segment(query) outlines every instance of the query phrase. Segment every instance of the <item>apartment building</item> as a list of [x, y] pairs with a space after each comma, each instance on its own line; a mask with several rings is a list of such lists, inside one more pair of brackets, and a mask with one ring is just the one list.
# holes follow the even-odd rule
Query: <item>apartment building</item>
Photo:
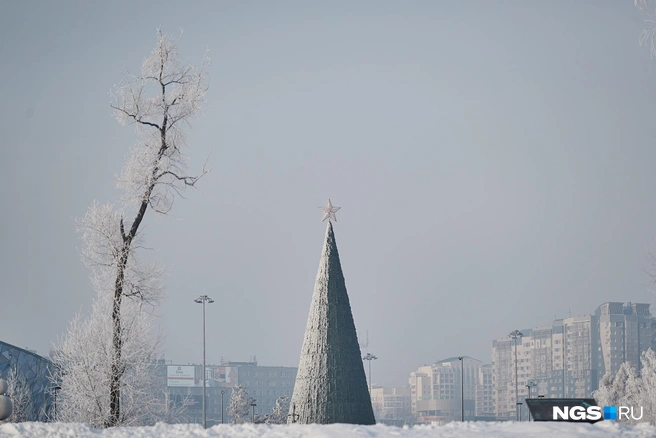
[[402, 426], [412, 422], [411, 395], [411, 387], [397, 387], [393, 388], [373, 387], [371, 393], [372, 405], [377, 423], [381, 423], [396, 426]]
[[641, 353], [656, 345], [656, 320], [650, 315], [649, 304], [635, 303], [629, 303], [607, 302], [598, 307], [595, 313], [599, 326], [599, 342], [597, 354], [597, 359], [601, 378], [607, 372], [615, 374], [623, 362], [628, 362], [639, 370], [641, 365], [639, 358]]
[[493, 340], [492, 357], [493, 379], [493, 401], [497, 417], [501, 419], [507, 419], [514, 415], [516, 407], [515, 403], [514, 366], [519, 360], [515, 361], [514, 357], [513, 340], [506, 338]]
[[491, 364], [482, 364], [478, 373], [478, 382], [476, 386], [475, 415], [477, 417], [490, 417], [495, 416], [494, 400], [493, 395], [493, 368]]
[[480, 384], [482, 362], [476, 359], [465, 356], [462, 362], [456, 357], [445, 359], [432, 364], [419, 367], [417, 371], [411, 373], [409, 378], [412, 413], [419, 423], [442, 424], [461, 419], [461, 401], [463, 397], [461, 390], [461, 383], [464, 390], [464, 414], [465, 420], [474, 420], [476, 416], [476, 402]]
[[591, 396], [593, 391], [598, 390], [598, 383], [601, 377], [598, 373], [598, 364], [594, 361], [593, 352], [599, 344], [598, 340], [597, 319], [592, 315], [585, 315], [562, 320], [563, 336], [563, 352], [565, 374], [564, 389], [564, 397], [571, 398], [583, 398]]

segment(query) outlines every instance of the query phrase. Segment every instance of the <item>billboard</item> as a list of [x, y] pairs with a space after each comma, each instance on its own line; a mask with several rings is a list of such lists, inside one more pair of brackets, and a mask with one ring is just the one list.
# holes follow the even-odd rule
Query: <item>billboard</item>
[[214, 373], [214, 380], [218, 382], [219, 386], [228, 387], [233, 387], [238, 385], [238, 367], [223, 366], [215, 368]]
[[196, 385], [195, 376], [195, 366], [184, 366], [168, 365], [167, 368], [167, 386], [172, 387], [192, 387]]

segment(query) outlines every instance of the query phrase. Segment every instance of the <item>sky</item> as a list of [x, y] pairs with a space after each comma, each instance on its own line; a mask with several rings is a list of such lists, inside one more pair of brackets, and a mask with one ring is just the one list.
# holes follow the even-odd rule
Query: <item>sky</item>
[[0, 340], [47, 355], [76, 313], [88, 311], [95, 294], [78, 252], [82, 244], [74, 225], [95, 199], [102, 203], [121, 199], [114, 180], [137, 138], [132, 127], [119, 125], [112, 115], [109, 92], [127, 70], [137, 72], [157, 41], [156, 27], [176, 37], [184, 29], [178, 48], [182, 61], [198, 64], [208, 49], [210, 85], [204, 111], [186, 134], [191, 169], [200, 170], [206, 160], [211, 170], [166, 218], [148, 211], [143, 228], [150, 258], [167, 266], [167, 299], [157, 310], [166, 339], [162, 355], [176, 364], [202, 362], [201, 307], [192, 300], [203, 293], [216, 300], [206, 308], [207, 362], [257, 360], [262, 365], [297, 366], [325, 231], [320, 209], [329, 197], [339, 207], [335, 233], [356, 326], [363, 341], [368, 334], [374, 384], [401, 387], [419, 366], [462, 354], [490, 362], [492, 342], [513, 330], [549, 324], [555, 318], [592, 313], [603, 301], [655, 302], [649, 282], [648, 250], [656, 237], [656, 159], [655, 136], [656, 62], [638, 42], [645, 20], [632, 3], [609, 0], [559, 1], [502, 1], [160, 2], [0, 1], [0, 179]]

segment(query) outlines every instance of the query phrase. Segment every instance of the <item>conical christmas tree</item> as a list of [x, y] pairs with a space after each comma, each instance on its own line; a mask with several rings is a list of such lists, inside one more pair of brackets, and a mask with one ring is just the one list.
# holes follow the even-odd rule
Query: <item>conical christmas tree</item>
[[375, 424], [375, 421], [356, 332], [332, 226], [329, 220], [327, 228], [306, 329], [293, 396], [291, 401], [289, 422], [327, 424], [332, 423]]

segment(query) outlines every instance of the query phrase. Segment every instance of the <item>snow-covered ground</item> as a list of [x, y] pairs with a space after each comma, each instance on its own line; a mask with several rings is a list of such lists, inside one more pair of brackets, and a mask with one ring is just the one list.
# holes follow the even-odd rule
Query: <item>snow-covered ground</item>
[[100, 438], [122, 438], [127, 437], [148, 438], [171, 437], [177, 438], [198, 437], [243, 438], [303, 438], [307, 437], [326, 438], [442, 438], [493, 437], [497, 438], [516, 437], [561, 437], [565, 438], [590, 437], [600, 438], [609, 437], [656, 437], [656, 427], [644, 424], [636, 426], [623, 426], [611, 421], [603, 421], [595, 424], [580, 424], [556, 422], [533, 422], [529, 423], [499, 422], [456, 422], [443, 426], [418, 426], [404, 429], [382, 425], [370, 426], [359, 426], [342, 424], [324, 425], [241, 425], [237, 426], [221, 425], [205, 430], [196, 424], [176, 425], [159, 424], [153, 427], [117, 428], [98, 430], [79, 423], [25, 423], [0, 425], [0, 437], [47, 438], [51, 437]]

